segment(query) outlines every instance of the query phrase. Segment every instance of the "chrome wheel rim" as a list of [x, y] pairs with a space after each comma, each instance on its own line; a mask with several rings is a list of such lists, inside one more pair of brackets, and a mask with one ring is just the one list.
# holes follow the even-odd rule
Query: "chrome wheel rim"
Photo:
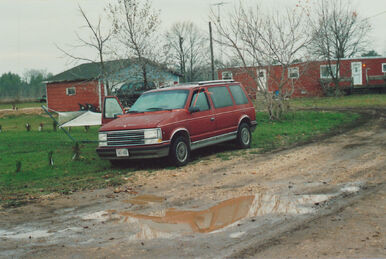
[[250, 133], [248, 129], [246, 128], [242, 128], [241, 133], [241, 140], [243, 144], [248, 145], [250, 141]]
[[183, 162], [187, 159], [188, 152], [187, 147], [187, 146], [184, 142], [180, 142], [177, 144], [176, 151], [176, 156], [178, 160], [178, 161]]

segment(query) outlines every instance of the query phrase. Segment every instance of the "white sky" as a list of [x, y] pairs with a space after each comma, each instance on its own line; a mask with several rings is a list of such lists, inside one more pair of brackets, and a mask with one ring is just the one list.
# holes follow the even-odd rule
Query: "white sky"
[[[0, 73], [11, 72], [22, 74], [29, 69], [45, 69], [49, 72], [58, 73], [73, 66], [54, 45], [57, 44], [67, 50], [71, 49], [68, 44], [76, 44], [75, 32], [84, 24], [77, 7], [79, 3], [94, 22], [98, 15], [102, 14], [107, 2], [113, 0], [0, 0]], [[206, 31], [208, 27], [208, 13], [212, 3], [227, 2], [221, 10], [225, 14], [227, 9], [237, 0], [153, 0], [153, 6], [161, 11], [162, 28], [167, 28], [174, 22], [190, 20]], [[386, 0], [358, 0], [356, 4], [358, 13], [364, 17], [371, 17], [382, 12], [385, 13], [369, 19], [373, 29], [371, 36], [372, 45], [368, 49], [374, 49], [379, 53], [386, 56]], [[298, 0], [246, 0], [250, 2], [264, 2], [268, 8], [278, 8], [285, 5], [295, 6]]]

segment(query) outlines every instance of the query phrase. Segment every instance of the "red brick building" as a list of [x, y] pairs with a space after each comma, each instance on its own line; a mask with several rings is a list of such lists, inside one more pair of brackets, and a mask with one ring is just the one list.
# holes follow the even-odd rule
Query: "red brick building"
[[80, 110], [81, 106], [87, 106], [87, 104], [91, 105], [99, 110], [101, 101], [105, 97], [105, 92], [103, 84], [99, 84], [99, 80], [76, 80], [78, 81], [64, 82], [50, 82], [46, 84], [47, 90], [47, 104], [48, 108], [57, 111], [76, 111]]
[[[324, 61], [312, 61], [293, 64], [284, 72], [282, 66], [267, 66], [243, 68], [232, 68], [222, 69], [218, 71], [218, 75], [219, 79], [231, 79], [241, 82], [251, 95], [255, 95], [257, 87], [254, 78], [257, 78], [261, 87], [266, 88], [271, 92], [278, 90], [278, 85], [283, 73], [284, 85], [283, 89], [288, 91], [293, 88], [293, 97], [299, 97], [324, 96], [323, 84], [326, 88], [332, 85], [331, 75], [330, 77], [328, 62]], [[350, 58], [341, 60], [338, 75], [341, 80], [340, 85], [342, 88], [349, 92], [354, 89], [368, 89], [386, 91], [386, 57], [362, 57], [360, 58]], [[335, 70], [336, 62], [332, 60], [331, 70]]]
[[[100, 77], [100, 63], [85, 63], [58, 74], [46, 80], [47, 104], [48, 108], [57, 111], [78, 111], [84, 108], [99, 111], [104, 97], [107, 93], [106, 89]], [[115, 89], [128, 82], [138, 81], [142, 80], [142, 72], [140, 67], [135, 60], [126, 59], [128, 60], [120, 60], [108, 61], [104, 63], [107, 75], [107, 79], [110, 86]], [[147, 64], [148, 79], [159, 84], [165, 85], [178, 83], [180, 75], [177, 73], [154, 63]]]

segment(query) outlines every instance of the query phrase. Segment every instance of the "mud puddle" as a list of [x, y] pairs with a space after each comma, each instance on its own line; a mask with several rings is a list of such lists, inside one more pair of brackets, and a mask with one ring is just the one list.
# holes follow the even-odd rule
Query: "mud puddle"
[[141, 205], [150, 203], [154, 202], [159, 203], [163, 202], [165, 199], [166, 198], [156, 196], [154, 195], [139, 195], [141, 196], [137, 196], [128, 200], [124, 200], [124, 202], [126, 202], [130, 203], [134, 205]]
[[36, 239], [49, 237], [53, 235], [64, 234], [69, 232], [73, 232], [81, 230], [81, 228], [77, 227], [70, 227], [65, 229], [59, 230], [58, 231], [49, 229], [44, 229], [32, 226], [20, 226], [12, 230], [1, 230], [0, 228], [0, 238], [7, 239]]
[[0, 230], [0, 237], [4, 238], [17, 239], [25, 239], [38, 238], [47, 237], [53, 234], [51, 233], [49, 233], [48, 230], [42, 230], [23, 228], [25, 229], [23, 229], [19, 231], [8, 231]]
[[[358, 183], [342, 186], [336, 193], [320, 194], [308, 194], [298, 195], [287, 193], [281, 195], [267, 192], [246, 196], [237, 197], [220, 202], [213, 206], [203, 209], [185, 209], [167, 208], [159, 209], [166, 205], [160, 206], [166, 198], [152, 195], [141, 195], [122, 202], [128, 202], [134, 205], [139, 205], [148, 204], [151, 208], [151, 205], [157, 203], [157, 209], [153, 209], [148, 214], [143, 214], [130, 211], [114, 210], [105, 210], [80, 214], [74, 213], [74, 209], [68, 208], [61, 210], [61, 218], [68, 218], [70, 213], [72, 218], [80, 218], [85, 222], [90, 221], [114, 224], [128, 224], [128, 228], [130, 229], [129, 240], [149, 240], [159, 238], [171, 238], [198, 233], [203, 234], [217, 233], [237, 224], [244, 220], [254, 218], [251, 222], [258, 224], [259, 217], [270, 215], [276, 216], [285, 215], [293, 216], [314, 213], [323, 203], [340, 194], [349, 192], [350, 193], [359, 191], [360, 187]], [[69, 227], [62, 229], [45, 229], [30, 225], [23, 225], [8, 230], [0, 229], [0, 238], [7, 240], [14, 239], [31, 239], [47, 238], [54, 239], [74, 233], [78, 232], [83, 228], [75, 227]], [[237, 238], [243, 235], [243, 232], [236, 232], [229, 237], [233, 238]]]
[[[108, 210], [98, 212], [84, 216], [83, 219], [88, 220], [112, 221], [116, 224], [129, 224], [136, 229], [136, 234], [129, 237], [132, 240], [147, 240], [159, 238], [172, 238], [177, 236], [186, 235], [197, 233], [213, 233], [224, 230], [228, 227], [232, 226], [246, 219], [251, 218], [269, 215], [290, 215], [294, 216], [304, 214], [315, 213], [321, 204], [338, 195], [345, 192], [356, 192], [360, 190], [360, 186], [356, 185], [342, 186], [337, 193], [323, 194], [291, 195], [283, 195], [273, 194], [268, 192], [234, 198], [223, 201], [209, 208], [201, 210], [181, 210], [174, 208], [170, 208], [162, 210], [155, 210], [148, 214], [141, 214], [128, 211]], [[143, 195], [132, 198], [129, 202], [135, 204], [141, 204], [151, 202], [162, 202], [164, 198], [148, 195]], [[236, 238], [244, 233], [234, 233], [232, 238]]]

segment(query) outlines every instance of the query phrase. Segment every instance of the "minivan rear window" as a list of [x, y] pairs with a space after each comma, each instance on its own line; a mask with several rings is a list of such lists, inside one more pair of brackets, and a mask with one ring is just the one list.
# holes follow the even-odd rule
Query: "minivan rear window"
[[246, 104], [248, 103], [248, 99], [245, 94], [240, 85], [233, 85], [229, 87], [232, 94], [234, 98], [235, 102], [237, 105]]
[[234, 105], [233, 104], [233, 102], [227, 87], [223, 86], [219, 87], [212, 87], [208, 88], [208, 91], [212, 94], [210, 95], [213, 102], [215, 108], [220, 108], [230, 106]]

